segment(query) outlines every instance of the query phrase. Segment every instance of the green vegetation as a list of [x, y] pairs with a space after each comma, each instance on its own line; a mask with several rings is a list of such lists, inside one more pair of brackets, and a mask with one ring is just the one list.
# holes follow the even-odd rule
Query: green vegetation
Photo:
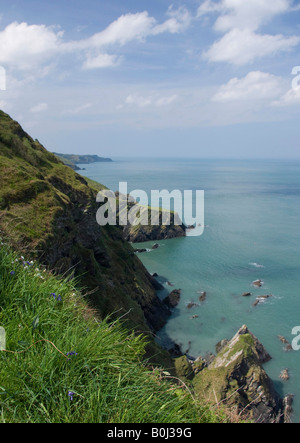
[[5, 423], [143, 423], [183, 423], [220, 421], [224, 416], [218, 416], [196, 402], [188, 388], [168, 375], [160, 369], [147, 367], [147, 362], [143, 360], [145, 339], [125, 329], [121, 322], [108, 319], [100, 319], [77, 288], [77, 281], [56, 277], [35, 262], [29, 263], [3, 243], [0, 247], [0, 277], [1, 281], [0, 296], [0, 325], [5, 329], [7, 337], [6, 351], [0, 351], [0, 422]]

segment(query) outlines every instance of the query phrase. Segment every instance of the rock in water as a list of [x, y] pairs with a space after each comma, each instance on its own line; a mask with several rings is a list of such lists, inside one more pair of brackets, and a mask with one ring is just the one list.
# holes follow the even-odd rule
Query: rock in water
[[176, 289], [172, 291], [163, 301], [169, 308], [174, 308], [179, 304], [180, 300], [181, 293], [181, 289]]
[[266, 373], [262, 365], [271, 359], [270, 356], [256, 337], [250, 332], [246, 326], [243, 326], [233, 338], [221, 349], [215, 358], [207, 367], [194, 377], [193, 383], [197, 397], [201, 400], [204, 396], [206, 400], [215, 403], [223, 402], [229, 408], [234, 408], [245, 417], [255, 422], [266, 423], [283, 422], [284, 418], [284, 404], [283, 400], [275, 390], [273, 383]]
[[285, 381], [288, 381], [289, 379], [289, 374], [288, 369], [285, 369], [281, 372], [280, 377], [281, 379]]
[[261, 287], [263, 282], [261, 281], [263, 280], [257, 280], [253, 282], [252, 281], [252, 285], [256, 287]]
[[0, 327], [0, 351], [2, 351], [6, 349], [6, 333], [4, 328], [2, 327]]
[[201, 292], [201, 296], [200, 294], [199, 299], [200, 302], [204, 302], [206, 299], [207, 293], [205, 292]]

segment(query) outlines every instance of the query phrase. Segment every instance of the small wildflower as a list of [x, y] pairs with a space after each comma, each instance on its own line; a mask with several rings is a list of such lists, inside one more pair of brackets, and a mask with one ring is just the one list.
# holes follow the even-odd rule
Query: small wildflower
[[68, 391], [68, 395], [71, 401], [73, 401], [73, 396], [76, 394], [74, 392], [70, 391]]
[[[76, 356], [79, 354], [73, 351], [70, 352], [69, 352], [65, 355], [67, 356], [71, 356], [69, 357]], [[70, 358], [67, 360], [69, 361], [72, 359]]]
[[15, 271], [11, 271], [10, 274], [12, 276], [16, 275], [15, 274]]
[[62, 302], [62, 298], [61, 295], [58, 295], [58, 296], [54, 293], [49, 294], [55, 299], [60, 302], [61, 300]]
[[73, 355], [77, 356], [79, 354], [73, 351], [70, 352], [69, 352], [65, 355], [70, 356], [75, 356]]

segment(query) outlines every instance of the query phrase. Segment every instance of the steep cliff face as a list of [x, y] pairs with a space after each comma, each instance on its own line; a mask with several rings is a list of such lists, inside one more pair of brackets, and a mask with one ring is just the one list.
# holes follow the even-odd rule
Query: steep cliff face
[[27, 253], [33, 253], [35, 258], [60, 274], [74, 274], [86, 288], [87, 296], [92, 304], [97, 307], [102, 317], [112, 313], [128, 322], [128, 327], [145, 332], [155, 350], [150, 353], [161, 353], [161, 357], [168, 359], [167, 355], [157, 348], [152, 338], [152, 333], [164, 325], [170, 312], [157, 296], [153, 279], [136, 256], [131, 246], [124, 239], [122, 229], [113, 226], [101, 227], [96, 222], [97, 205], [96, 200], [97, 191], [105, 187], [86, 180], [46, 150], [39, 142], [34, 140], [14, 121], [5, 112], [0, 112], [0, 229], [16, 249]]

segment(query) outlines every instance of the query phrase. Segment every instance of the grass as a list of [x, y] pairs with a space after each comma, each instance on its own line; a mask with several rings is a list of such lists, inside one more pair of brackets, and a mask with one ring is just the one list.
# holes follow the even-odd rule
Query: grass
[[2, 243], [0, 247], [0, 325], [6, 330], [6, 350], [0, 352], [0, 423], [176, 423], [215, 422], [221, 420], [211, 410], [196, 403], [191, 392], [185, 385], [168, 378], [162, 369], [150, 367], [143, 360], [145, 339], [130, 332], [122, 325], [121, 321], [98, 320], [95, 311], [88, 306], [82, 293], [76, 289], [76, 281], [59, 278], [32, 262], [28, 262]]

